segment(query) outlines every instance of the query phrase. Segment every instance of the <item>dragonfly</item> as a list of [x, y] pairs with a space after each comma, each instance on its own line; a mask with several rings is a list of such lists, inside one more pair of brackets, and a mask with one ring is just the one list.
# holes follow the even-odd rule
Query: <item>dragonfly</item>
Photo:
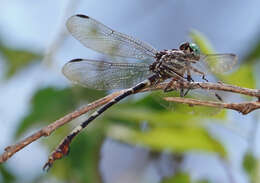
[[[123, 88], [127, 88], [124, 93], [116, 97], [89, 116], [89, 118], [76, 127], [70, 134], [63, 139], [56, 149], [52, 152], [43, 168], [47, 170], [51, 167], [55, 160], [59, 159], [68, 154], [71, 141], [91, 122], [112, 106], [127, 97], [145, 88], [154, 86], [167, 80], [171, 80], [164, 90], [165, 92], [170, 91], [170, 86], [172, 82], [181, 81], [193, 82], [192, 74], [198, 74], [205, 80], [206, 73], [195, 67], [197, 63], [204, 62], [215, 72], [223, 72], [233, 67], [237, 60], [237, 56], [231, 53], [225, 54], [217, 54], [205, 55], [201, 54], [199, 47], [194, 43], [186, 42], [181, 44], [178, 49], [173, 49], [158, 51], [149, 44], [122, 33], [116, 31], [110, 28], [96, 20], [86, 15], [78, 14], [69, 18], [66, 23], [67, 28], [71, 35], [79, 41], [86, 47], [106, 55], [129, 58], [143, 61], [140, 63], [112, 62], [87, 59], [73, 59], [64, 65], [62, 71], [67, 78], [74, 83], [89, 88], [100, 90], [106, 90]], [[183, 91], [180, 95], [184, 96]]]

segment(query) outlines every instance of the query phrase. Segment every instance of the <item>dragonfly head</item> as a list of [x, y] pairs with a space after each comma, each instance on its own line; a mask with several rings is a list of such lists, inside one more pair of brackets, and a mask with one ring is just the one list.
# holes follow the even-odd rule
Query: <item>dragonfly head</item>
[[200, 48], [194, 43], [184, 42], [186, 43], [182, 43], [179, 48], [181, 50], [185, 53], [190, 55], [194, 57], [195, 59], [199, 59], [200, 57]]
[[200, 48], [194, 43], [189, 43], [189, 46], [194, 54], [198, 56], [200, 55]]

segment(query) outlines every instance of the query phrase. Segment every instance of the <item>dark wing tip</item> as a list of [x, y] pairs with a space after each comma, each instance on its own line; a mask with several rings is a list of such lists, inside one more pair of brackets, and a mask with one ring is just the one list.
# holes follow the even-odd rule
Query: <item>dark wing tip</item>
[[85, 18], [89, 19], [89, 16], [81, 14], [77, 14], [74, 16], [82, 17], [80, 18]]
[[233, 53], [231, 53], [229, 54], [233, 57], [236, 57], [237, 59], [237, 55]]
[[76, 58], [78, 59], [73, 59], [69, 61], [69, 63], [74, 62], [79, 62], [84, 60], [82, 59]]
[[237, 63], [238, 59], [238, 56], [236, 54], [232, 53], [229, 55], [232, 56], [234, 61], [234, 64]]

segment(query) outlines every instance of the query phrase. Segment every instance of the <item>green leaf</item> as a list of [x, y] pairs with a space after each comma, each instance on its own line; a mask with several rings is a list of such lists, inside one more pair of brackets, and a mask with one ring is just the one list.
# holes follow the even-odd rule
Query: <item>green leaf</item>
[[[169, 93], [165, 94], [161, 92], [152, 92], [152, 93], [137, 101], [132, 101], [114, 106], [110, 113], [106, 115], [106, 119], [107, 118], [112, 121], [121, 121], [135, 123], [141, 123], [144, 121], [146, 121], [153, 125], [158, 126], [167, 125], [172, 126], [172, 125], [189, 123], [200, 122], [204, 119], [210, 119], [208, 118], [216, 119], [220, 119], [222, 120], [226, 118], [225, 110], [219, 114], [219, 109], [207, 107], [200, 107], [196, 106], [192, 107], [187, 105], [177, 103], [173, 103], [169, 102], [163, 100], [162, 97], [171, 96], [175, 96], [178, 94], [171, 94]], [[117, 112], [120, 110], [120, 113]]]
[[226, 82], [231, 83], [238, 86], [250, 88], [255, 88], [256, 84], [253, 71], [254, 71], [254, 66], [251, 64], [243, 64], [234, 72], [228, 75], [225, 79]]
[[0, 45], [0, 52], [4, 57], [6, 59], [7, 67], [6, 78], [9, 78], [15, 74], [15, 73], [24, 68], [33, 62], [41, 59], [42, 56], [39, 54], [31, 51], [20, 49], [15, 49], [2, 45]]
[[0, 164], [0, 183], [2, 179], [4, 183], [11, 183], [15, 182], [15, 176], [10, 172], [9, 171], [3, 164]]
[[182, 153], [190, 151], [202, 151], [206, 152], [217, 153], [224, 158], [226, 156], [226, 152], [223, 146], [216, 140], [211, 137], [207, 130], [202, 127], [182, 127], [168, 128], [158, 127], [149, 129], [143, 132], [118, 125], [114, 125], [109, 128], [108, 132], [108, 136], [126, 143], [133, 144], [137, 144], [145, 147], [149, 147], [151, 150], [162, 152], [160, 151], [168, 150], [169, 152]]
[[205, 179], [201, 179], [203, 180], [198, 180], [194, 183], [210, 183], [210, 181]]
[[253, 62], [257, 61], [260, 57], [260, 39], [259, 39], [260, 37], [258, 37], [258, 40], [256, 44], [252, 50], [250, 53], [249, 51], [249, 53], [244, 60], [245, 62], [249, 64], [253, 64]]
[[255, 180], [257, 173], [258, 160], [257, 159], [251, 152], [247, 152], [244, 156], [243, 161], [243, 167], [245, 171], [248, 175], [251, 180], [251, 182], [255, 182]]
[[30, 113], [25, 117], [19, 125], [16, 133], [16, 137], [18, 137], [27, 130], [27, 129], [36, 125], [49, 123], [54, 121], [60, 118], [66, 114], [75, 110], [78, 106], [80, 104], [84, 101], [87, 103], [87, 101], [90, 97], [94, 99], [101, 96], [105, 93], [103, 92], [95, 91], [86, 89], [82, 88], [67, 88], [63, 89], [49, 88], [45, 88], [37, 91], [33, 97], [31, 102], [32, 104]]
[[193, 42], [194, 42], [199, 46], [202, 53], [205, 54], [214, 54], [216, 53], [213, 48], [213, 47], [208, 39], [203, 34], [196, 30], [192, 30], [190, 33], [190, 37], [192, 38]]
[[167, 178], [162, 181], [162, 183], [191, 183], [191, 179], [189, 174], [187, 173], [182, 172], [178, 172], [178, 173], [173, 176], [174, 177]]
[[36, 93], [33, 97], [31, 102], [32, 104], [31, 111], [22, 121], [19, 125], [17, 130], [16, 133], [16, 137], [18, 137], [30, 127], [34, 126], [37, 124], [44, 122], [45, 124], [57, 119], [63, 115], [70, 111], [70, 109], [74, 107], [75, 109], [75, 102], [71, 99], [72, 93], [70, 89], [63, 89], [45, 88], [36, 92]]

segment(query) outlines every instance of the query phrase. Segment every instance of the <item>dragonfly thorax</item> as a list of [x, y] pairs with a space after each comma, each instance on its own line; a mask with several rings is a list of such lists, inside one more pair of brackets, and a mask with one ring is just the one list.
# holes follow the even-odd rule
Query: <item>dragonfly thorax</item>
[[161, 78], [166, 79], [171, 77], [178, 76], [183, 77], [185, 73], [189, 67], [191, 63], [196, 63], [199, 59], [200, 58], [189, 52], [186, 50], [181, 50], [173, 49], [171, 50], [164, 50], [157, 53], [155, 57], [157, 59], [154, 63], [150, 65], [150, 70], [159, 75]]

